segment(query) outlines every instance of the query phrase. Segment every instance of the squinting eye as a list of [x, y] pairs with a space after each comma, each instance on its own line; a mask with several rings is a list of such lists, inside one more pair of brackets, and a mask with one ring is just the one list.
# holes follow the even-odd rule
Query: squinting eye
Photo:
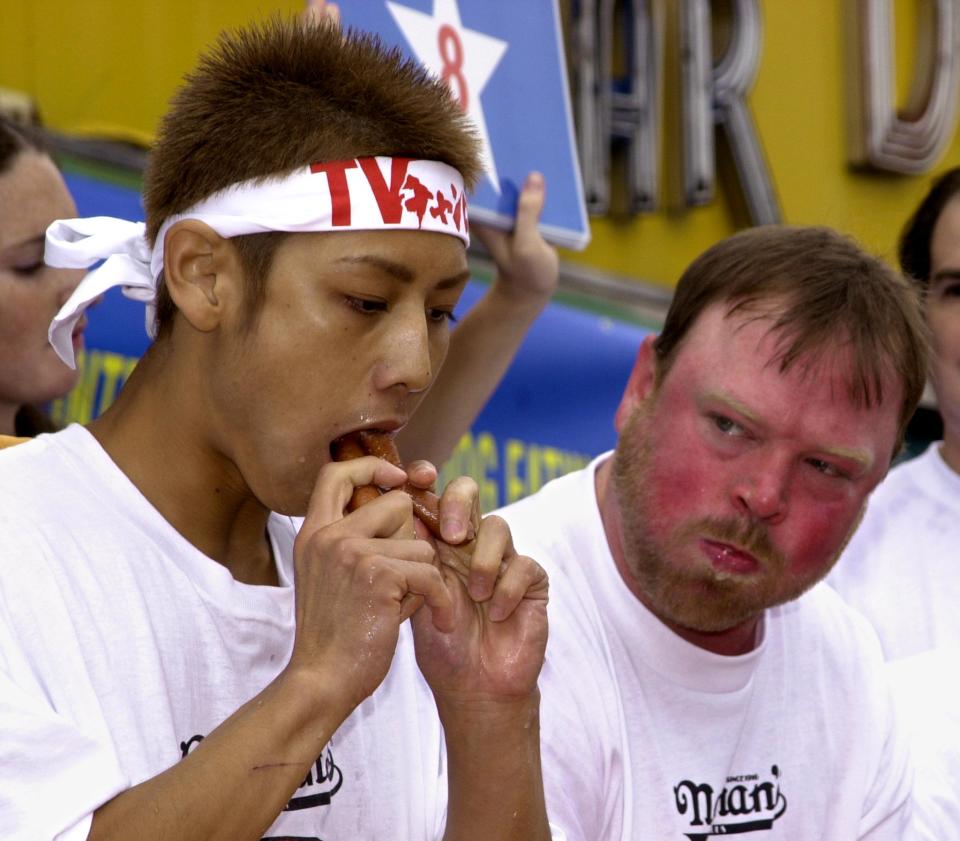
[[943, 293], [944, 297], [956, 297], [960, 296], [960, 283], [955, 283], [949, 285], [944, 288]]
[[360, 298], [352, 296], [346, 296], [346, 300], [349, 306], [354, 309], [363, 314], [372, 314], [386, 311], [387, 305], [385, 301]]
[[807, 461], [816, 471], [826, 476], [834, 478], [842, 478], [846, 475], [834, 465], [826, 461], [819, 459], [812, 458]]

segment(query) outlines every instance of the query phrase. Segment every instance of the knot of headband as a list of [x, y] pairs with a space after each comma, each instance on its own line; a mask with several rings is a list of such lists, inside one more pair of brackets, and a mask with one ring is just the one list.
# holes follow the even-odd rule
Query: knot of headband
[[454, 235], [469, 245], [466, 198], [460, 173], [442, 162], [401, 158], [377, 157], [315, 163], [284, 176], [250, 180], [236, 184], [163, 221], [152, 248], [144, 236], [145, 225], [109, 217], [57, 220], [46, 231], [45, 262], [56, 267], [87, 268], [102, 260], [102, 264], [86, 275], [51, 323], [48, 336], [57, 354], [71, 369], [75, 367], [72, 332], [85, 309], [107, 290], [120, 285], [126, 295], [147, 304], [146, 330], [152, 337], [157, 283], [163, 267], [164, 239], [171, 226], [186, 218], [201, 220], [224, 238], [271, 231], [424, 230]]

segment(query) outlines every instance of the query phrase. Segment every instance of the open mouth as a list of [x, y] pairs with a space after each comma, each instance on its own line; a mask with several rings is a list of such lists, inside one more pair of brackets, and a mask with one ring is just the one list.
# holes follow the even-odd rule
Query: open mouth
[[368, 427], [361, 429], [355, 430], [339, 437], [330, 443], [331, 458], [335, 461], [344, 461], [368, 455], [373, 455], [399, 465], [399, 459], [394, 442], [395, 430], [391, 431], [385, 428]]

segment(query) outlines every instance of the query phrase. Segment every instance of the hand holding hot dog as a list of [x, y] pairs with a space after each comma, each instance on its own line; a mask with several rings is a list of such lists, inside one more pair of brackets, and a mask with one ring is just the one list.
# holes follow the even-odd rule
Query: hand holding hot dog
[[[545, 573], [532, 559], [516, 554], [508, 527], [499, 517], [480, 518], [477, 506], [478, 490], [473, 480], [463, 476], [450, 484], [440, 499], [408, 480], [403, 489], [421, 500], [412, 510], [432, 524], [422, 534], [432, 545], [452, 601], [452, 619], [448, 624], [445, 606], [438, 621], [429, 602], [414, 621], [418, 661], [434, 692], [481, 694], [491, 697], [524, 695], [535, 686], [545, 646], [547, 581]], [[388, 435], [362, 433], [334, 443], [333, 451], [335, 458], [359, 458], [365, 453], [375, 454], [399, 470], [399, 459]], [[379, 494], [381, 489], [358, 488], [347, 505], [354, 507]], [[436, 472], [425, 462], [409, 472], [431, 482]], [[475, 537], [460, 545], [451, 545], [446, 539], [464, 538], [473, 531]], [[441, 522], [442, 539], [437, 539], [436, 514]]]
[[[321, 677], [320, 685], [337, 688], [335, 702], [349, 712], [381, 683], [389, 668], [398, 642], [399, 626], [425, 603], [431, 607], [430, 619], [440, 628], [450, 629], [454, 619], [449, 585], [438, 570], [434, 546], [414, 535], [411, 497], [399, 489], [407, 479], [404, 471], [378, 458], [367, 457], [327, 465], [320, 471], [307, 514], [294, 545], [295, 603], [296, 627], [293, 652], [286, 670]], [[370, 485], [388, 490], [346, 517], [343, 513], [356, 488]]]

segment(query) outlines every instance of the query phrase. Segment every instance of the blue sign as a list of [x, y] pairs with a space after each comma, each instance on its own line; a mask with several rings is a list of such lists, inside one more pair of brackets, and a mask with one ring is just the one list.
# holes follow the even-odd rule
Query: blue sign
[[369, 0], [340, 3], [343, 26], [375, 32], [389, 45], [396, 46], [448, 83], [455, 98], [476, 126], [484, 158], [484, 174], [469, 203], [472, 218], [507, 229], [512, 227], [519, 189], [529, 171], [537, 170], [545, 174], [547, 199], [541, 222], [543, 237], [556, 244], [577, 250], [587, 246], [590, 236], [572, 121], [561, 25], [556, 0]]

